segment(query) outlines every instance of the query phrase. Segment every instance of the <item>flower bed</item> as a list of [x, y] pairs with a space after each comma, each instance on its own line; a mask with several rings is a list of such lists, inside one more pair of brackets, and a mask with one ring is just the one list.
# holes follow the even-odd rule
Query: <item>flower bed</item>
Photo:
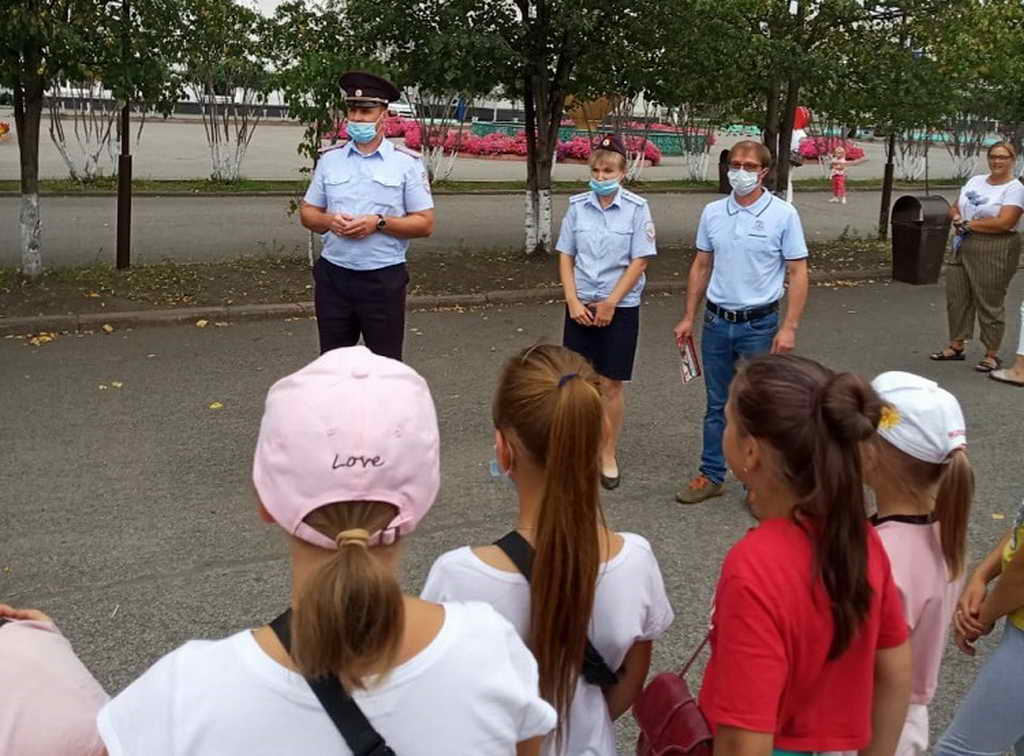
[[[494, 132], [483, 136], [478, 136], [468, 131], [449, 130], [443, 139], [437, 138], [432, 139], [432, 147], [442, 146], [448, 152], [458, 151], [459, 154], [478, 157], [509, 156], [518, 158], [525, 157], [527, 153], [527, 144], [525, 131], [520, 131], [513, 136], [498, 132]], [[558, 160], [588, 160], [591, 152], [591, 141], [585, 137], [576, 137], [567, 141], [559, 141], [556, 153]], [[628, 150], [632, 152], [643, 152], [644, 158], [654, 166], [661, 162], [662, 154], [656, 145], [639, 137], [626, 137], [625, 141]], [[423, 147], [423, 138], [418, 124], [414, 123], [405, 131], [405, 145], [412, 149], [420, 151]]]
[[817, 159], [830, 156], [836, 147], [844, 148], [847, 160], [858, 160], [864, 157], [864, 150], [850, 141], [837, 137], [808, 137], [800, 142], [798, 150], [799, 154], [806, 159]]

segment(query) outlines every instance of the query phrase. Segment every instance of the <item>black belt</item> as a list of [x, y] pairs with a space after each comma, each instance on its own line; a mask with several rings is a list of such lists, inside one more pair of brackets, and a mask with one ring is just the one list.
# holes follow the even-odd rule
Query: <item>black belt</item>
[[761, 307], [736, 311], [730, 310], [720, 307], [709, 300], [706, 303], [706, 309], [731, 323], [739, 323], [754, 320], [768, 315], [777, 312], [779, 308], [779, 301]]

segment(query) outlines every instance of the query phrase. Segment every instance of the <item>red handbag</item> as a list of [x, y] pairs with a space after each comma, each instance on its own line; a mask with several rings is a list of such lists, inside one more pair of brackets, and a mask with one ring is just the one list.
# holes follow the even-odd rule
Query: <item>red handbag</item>
[[669, 672], [658, 674], [645, 688], [632, 707], [634, 717], [640, 729], [636, 750], [637, 756], [712, 756], [713, 736], [709, 726], [688, 687], [685, 676], [711, 636], [707, 635], [686, 664], [677, 673]]

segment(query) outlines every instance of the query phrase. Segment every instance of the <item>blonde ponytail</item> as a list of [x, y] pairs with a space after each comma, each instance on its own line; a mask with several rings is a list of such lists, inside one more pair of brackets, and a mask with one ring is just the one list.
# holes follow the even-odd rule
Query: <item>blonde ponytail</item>
[[969, 515], [974, 496], [975, 482], [973, 469], [970, 463], [965, 450], [961, 448], [954, 451], [945, 464], [941, 466], [935, 505], [935, 516], [939, 526], [941, 548], [951, 582], [957, 579], [964, 571], [966, 559], [966, 546]]
[[384, 529], [395, 517], [396, 507], [380, 502], [342, 502], [321, 507], [306, 518], [307, 524], [338, 542], [337, 552], [316, 570], [300, 595], [292, 619], [292, 658], [304, 676], [313, 677], [335, 674], [347, 690], [364, 688], [367, 676], [385, 675], [396, 665], [403, 631], [404, 607], [402, 592], [392, 567], [380, 557], [382, 547], [368, 548], [368, 534]]

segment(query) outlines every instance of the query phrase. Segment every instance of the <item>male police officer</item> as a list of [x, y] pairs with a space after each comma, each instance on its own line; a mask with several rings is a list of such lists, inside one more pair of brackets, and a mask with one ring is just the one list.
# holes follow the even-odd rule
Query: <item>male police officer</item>
[[323, 235], [323, 250], [314, 267], [315, 301], [321, 352], [357, 343], [361, 334], [368, 349], [393, 359], [401, 359], [404, 334], [405, 306], [408, 277], [405, 262], [409, 239], [430, 236], [434, 223], [433, 205], [427, 173], [418, 153], [385, 140], [384, 125], [388, 104], [401, 95], [391, 82], [366, 72], [347, 72], [339, 80], [346, 94], [348, 143], [323, 151], [300, 210], [303, 226]]
[[[790, 352], [795, 346], [796, 332], [808, 295], [807, 248], [796, 208], [769, 193], [761, 185], [771, 165], [770, 151], [760, 142], [741, 141], [730, 150], [729, 178], [733, 191], [728, 197], [709, 203], [702, 213], [696, 239], [697, 253], [689, 271], [684, 317], [673, 331], [680, 346], [692, 335], [697, 309], [706, 292], [707, 300], [701, 344], [707, 399], [703, 431], [703, 451], [699, 474], [676, 497], [681, 503], [692, 504], [722, 494], [726, 472], [722, 443], [725, 421], [724, 410], [737, 361], [767, 352]], [[779, 309], [787, 273], [789, 277], [789, 301], [784, 321], [779, 327]]]

